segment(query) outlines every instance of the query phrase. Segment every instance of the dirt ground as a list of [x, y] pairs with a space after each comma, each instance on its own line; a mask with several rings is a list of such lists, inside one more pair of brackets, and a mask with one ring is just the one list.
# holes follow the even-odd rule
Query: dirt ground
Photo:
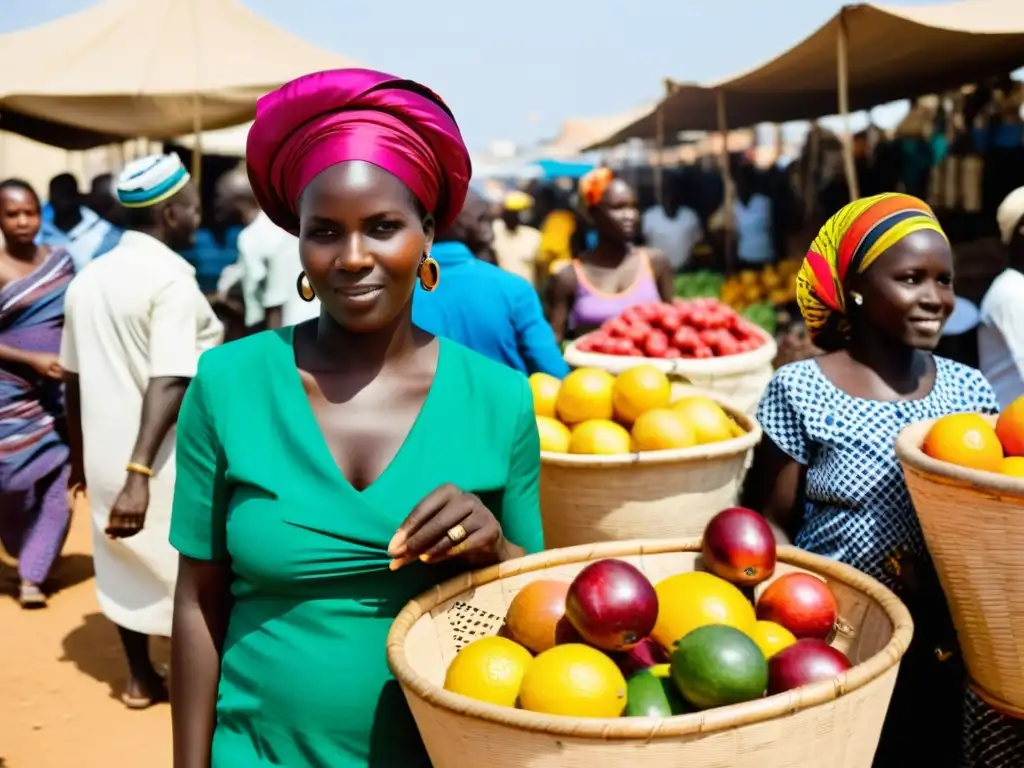
[[[116, 631], [99, 611], [94, 590], [89, 519], [84, 515], [74, 520], [64, 554], [54, 573], [54, 593], [46, 610], [22, 611], [14, 600], [18, 576], [9, 563], [0, 563], [0, 768], [169, 768], [171, 761], [170, 706], [162, 704], [145, 711], [128, 711], [119, 700], [127, 676]], [[154, 658], [163, 664], [167, 657], [166, 640], [154, 642]]]

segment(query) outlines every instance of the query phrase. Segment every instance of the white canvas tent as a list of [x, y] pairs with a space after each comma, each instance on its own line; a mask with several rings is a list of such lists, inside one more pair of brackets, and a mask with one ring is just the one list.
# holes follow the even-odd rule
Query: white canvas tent
[[161, 140], [209, 129], [218, 129], [253, 120], [256, 98], [295, 77], [317, 70], [361, 66], [358, 62], [340, 54], [320, 49], [277, 27], [234, 0], [107, 0], [83, 11], [22, 31], [0, 36], [0, 128], [64, 148], [83, 148], [133, 136]]

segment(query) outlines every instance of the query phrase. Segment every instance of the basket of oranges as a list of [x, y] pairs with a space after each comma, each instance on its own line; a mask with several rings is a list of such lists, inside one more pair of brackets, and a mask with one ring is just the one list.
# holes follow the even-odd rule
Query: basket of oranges
[[1024, 666], [1020, 648], [1024, 630], [1024, 559], [1020, 556], [1024, 549], [1024, 397], [1011, 405], [998, 417], [975, 414], [956, 414], [906, 427], [895, 444], [920, 524], [955, 623], [965, 663], [975, 691], [995, 709], [1018, 718], [1024, 718]]
[[821, 768], [870, 768], [902, 657], [912, 639], [912, 623], [904, 605], [877, 581], [846, 565], [775, 543], [768, 525], [753, 511], [735, 508], [714, 517], [703, 539], [618, 542], [548, 551], [458, 577], [415, 599], [400, 612], [387, 638], [387, 661], [404, 693], [435, 768], [590, 768], [699, 766]]
[[649, 364], [639, 364], [614, 375], [598, 368], [578, 368], [561, 381], [538, 373], [530, 378], [541, 445], [540, 498], [545, 540], [551, 548], [606, 541], [699, 536], [709, 518], [719, 510], [735, 503], [750, 452], [761, 439], [761, 429], [753, 418], [720, 397], [689, 387], [672, 384], [664, 372]]

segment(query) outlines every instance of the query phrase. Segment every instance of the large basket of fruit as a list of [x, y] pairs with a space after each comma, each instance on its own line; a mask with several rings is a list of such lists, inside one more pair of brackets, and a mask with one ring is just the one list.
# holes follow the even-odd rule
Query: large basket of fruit
[[530, 377], [541, 444], [541, 508], [546, 544], [553, 548], [589, 543], [644, 538], [675, 538], [699, 536], [709, 518], [722, 508], [735, 504], [749, 455], [760, 440], [762, 430], [753, 418], [718, 396], [671, 383], [667, 375], [653, 365], [635, 364], [617, 376], [596, 368], [575, 369], [562, 381], [540, 375]]
[[435, 768], [587, 768], [699, 766], [703, 768], [870, 768], [901, 660], [913, 633], [907, 608], [882, 585], [853, 568], [785, 546], [776, 553], [771, 533], [756, 513], [740, 509], [711, 522], [703, 553], [701, 539], [621, 542], [548, 551], [456, 578], [409, 603], [396, 618], [387, 642], [388, 663], [403, 690]]
[[573, 367], [596, 367], [617, 374], [637, 364], [639, 358], [654, 365], [673, 378], [727, 397], [748, 412], [753, 412], [773, 373], [772, 362], [778, 349], [771, 335], [716, 299], [702, 298], [693, 300], [678, 299], [671, 303], [651, 303], [631, 307], [596, 331], [581, 337], [567, 347], [564, 354], [565, 360]]
[[1024, 593], [1019, 586], [1024, 582], [1024, 446], [1024, 398], [1008, 408], [999, 418], [970, 414], [957, 414], [908, 426], [897, 439], [896, 448], [929, 551], [948, 602], [972, 685], [978, 695], [999, 711], [1024, 719]]

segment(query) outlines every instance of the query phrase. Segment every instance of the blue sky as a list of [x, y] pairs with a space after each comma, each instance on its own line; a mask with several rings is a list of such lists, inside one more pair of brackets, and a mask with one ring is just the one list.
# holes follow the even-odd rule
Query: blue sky
[[[316, 44], [341, 52], [374, 67], [423, 81], [448, 99], [472, 147], [483, 148], [493, 138], [527, 142], [554, 136], [562, 119], [618, 112], [660, 95], [662, 77], [702, 81], [721, 78], [758, 64], [806, 36], [840, 8], [836, 0], [602, 0], [523, 0], [502, 5], [475, 0], [360, 0], [243, 0], [244, 4], [280, 26]], [[1, 0], [0, 33], [38, 24], [95, 4], [94, 0]], [[906, 0], [887, 0], [892, 5], [922, 4]]]

